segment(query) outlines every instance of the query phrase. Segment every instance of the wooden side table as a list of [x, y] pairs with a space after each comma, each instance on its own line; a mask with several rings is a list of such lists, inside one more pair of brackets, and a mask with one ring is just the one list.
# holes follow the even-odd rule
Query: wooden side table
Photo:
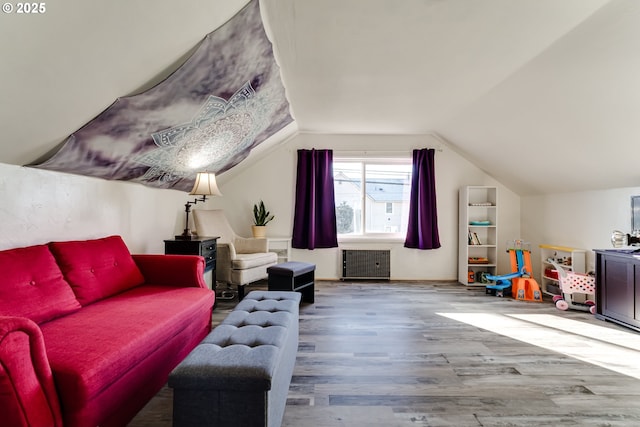
[[205, 273], [211, 271], [212, 277], [212, 290], [216, 291], [216, 263], [217, 241], [218, 237], [206, 237], [201, 237], [195, 238], [188, 240], [174, 239], [164, 240], [165, 246], [165, 254], [199, 255], [205, 258]]

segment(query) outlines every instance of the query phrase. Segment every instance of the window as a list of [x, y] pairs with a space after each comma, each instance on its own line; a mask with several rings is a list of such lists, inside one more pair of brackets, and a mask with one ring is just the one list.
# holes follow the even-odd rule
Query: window
[[338, 236], [391, 235], [406, 235], [409, 207], [411, 176], [411, 159], [357, 159], [335, 158], [333, 164]]

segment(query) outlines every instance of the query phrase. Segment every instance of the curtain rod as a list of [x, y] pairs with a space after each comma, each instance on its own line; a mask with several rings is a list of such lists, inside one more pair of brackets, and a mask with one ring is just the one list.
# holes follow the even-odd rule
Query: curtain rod
[[[363, 150], [359, 151], [351, 150], [334, 150], [334, 154], [335, 153], [342, 156], [351, 156], [374, 155], [383, 155], [391, 157], [394, 156], [411, 156], [413, 149], [409, 150], [401, 150], [397, 151], [385, 150]], [[438, 152], [443, 152], [443, 148], [440, 146], [436, 147], [424, 147], [422, 148], [433, 149]]]

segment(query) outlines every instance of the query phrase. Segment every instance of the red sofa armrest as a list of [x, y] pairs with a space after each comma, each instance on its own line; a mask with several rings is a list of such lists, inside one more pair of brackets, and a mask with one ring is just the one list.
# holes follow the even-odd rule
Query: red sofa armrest
[[51, 370], [47, 357], [42, 333], [36, 323], [26, 318], [18, 317], [0, 316], [0, 406], [3, 414], [1, 422], [3, 426], [14, 427], [45, 426], [62, 427], [62, 418], [59, 400], [57, 395]]
[[144, 277], [147, 284], [189, 287], [195, 287], [208, 288], [204, 279], [204, 274], [205, 262], [203, 257], [196, 255], [183, 255], [141, 254], [133, 254], [133, 259]]

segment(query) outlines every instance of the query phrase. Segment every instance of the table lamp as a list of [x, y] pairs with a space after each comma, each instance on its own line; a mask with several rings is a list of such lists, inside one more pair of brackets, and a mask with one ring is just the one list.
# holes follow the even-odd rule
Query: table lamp
[[194, 186], [189, 195], [203, 196], [186, 203], [185, 208], [186, 217], [185, 222], [185, 228], [182, 234], [175, 236], [176, 239], [185, 240], [190, 240], [194, 238], [194, 236], [189, 227], [189, 216], [191, 205], [201, 201], [203, 202], [207, 200], [207, 196], [223, 196], [217, 186], [215, 175], [214, 173], [204, 172], [198, 172], [196, 176]]

